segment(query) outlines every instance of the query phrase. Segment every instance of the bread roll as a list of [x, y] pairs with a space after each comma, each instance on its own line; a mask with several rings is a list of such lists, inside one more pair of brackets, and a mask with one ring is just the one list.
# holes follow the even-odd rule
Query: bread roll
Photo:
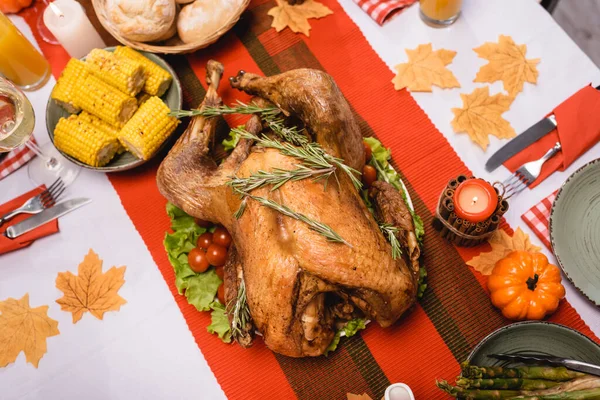
[[192, 2], [195, 0], [177, 0], [175, 1], [179, 4], [187, 4]]
[[168, 34], [175, 20], [176, 14], [176, 5], [174, 0], [108, 0], [107, 5], [109, 19], [123, 37], [129, 40], [140, 41], [144, 42], [164, 39]]
[[178, 17], [177, 26], [179, 37], [185, 43], [192, 43], [203, 39], [213, 34], [221, 28], [229, 21], [239, 8], [244, 0], [222, 0], [218, 1], [212, 0], [197, 0], [183, 7]]

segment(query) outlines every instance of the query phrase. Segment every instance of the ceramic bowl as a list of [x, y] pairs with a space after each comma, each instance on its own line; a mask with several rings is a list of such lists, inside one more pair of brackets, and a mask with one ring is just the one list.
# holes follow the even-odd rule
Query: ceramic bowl
[[554, 253], [560, 266], [569, 280], [591, 301], [597, 306], [600, 306], [600, 158], [580, 168], [569, 177], [558, 192], [552, 208], [549, 223], [550, 237]]
[[[73, 163], [85, 168], [103, 172], [115, 172], [122, 171], [134, 168], [143, 164], [147, 161], [138, 158], [131, 153], [127, 152], [117, 155], [106, 165], [102, 167], [93, 167], [78, 160], [57, 149], [63, 156]], [[174, 70], [161, 58], [154, 54], [140, 51], [140, 53], [169, 72], [173, 77], [173, 81], [170, 87], [165, 94], [161, 97], [171, 110], [176, 110], [181, 108], [182, 104], [182, 93], [181, 84]], [[54, 143], [54, 130], [56, 125], [61, 117], [68, 117], [70, 114], [60, 106], [51, 98], [49, 98], [46, 110], [46, 125], [50, 138]], [[175, 131], [168, 140], [166, 140], [156, 154], [160, 153], [163, 148], [171, 143], [172, 138], [177, 135]], [[104, 50], [113, 52], [116, 47], [109, 47]]]
[[483, 339], [473, 350], [467, 359], [472, 365], [491, 366], [514, 366], [518, 364], [489, 357], [490, 354], [505, 353], [536, 353], [573, 359], [590, 363], [600, 365], [600, 346], [584, 335], [568, 327], [558, 324], [541, 321], [527, 321], [516, 323], [500, 328]]

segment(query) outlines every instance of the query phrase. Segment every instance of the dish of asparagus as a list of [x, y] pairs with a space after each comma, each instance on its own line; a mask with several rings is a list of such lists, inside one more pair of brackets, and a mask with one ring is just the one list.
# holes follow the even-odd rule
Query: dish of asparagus
[[515, 399], [542, 400], [600, 400], [600, 377], [570, 370], [564, 367], [536, 366], [522, 366], [513, 368], [496, 366], [492, 367], [476, 366], [464, 361], [461, 365], [461, 375], [457, 376], [455, 387], [443, 380], [435, 382], [439, 388], [457, 399], [476, 400]]

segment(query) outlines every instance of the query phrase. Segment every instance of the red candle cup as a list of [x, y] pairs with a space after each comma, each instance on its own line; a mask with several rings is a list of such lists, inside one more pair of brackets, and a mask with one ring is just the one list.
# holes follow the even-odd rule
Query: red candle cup
[[464, 181], [456, 188], [453, 199], [455, 212], [458, 217], [470, 222], [475, 223], [486, 221], [496, 210], [498, 203], [498, 196], [492, 185], [481, 179], [469, 179]]

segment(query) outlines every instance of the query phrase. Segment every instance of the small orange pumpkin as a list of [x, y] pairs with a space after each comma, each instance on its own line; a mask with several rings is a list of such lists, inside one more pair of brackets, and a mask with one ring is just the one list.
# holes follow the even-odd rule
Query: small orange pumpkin
[[565, 295], [565, 290], [561, 282], [561, 275], [558, 267], [549, 263], [546, 256], [538, 252], [515, 251], [497, 262], [488, 280], [488, 287], [491, 293], [491, 300], [495, 307], [499, 308], [505, 317], [512, 320], [539, 320], [552, 313], [557, 309], [559, 302]]
[[32, 4], [32, 0], [0, 0], [0, 11], [5, 14], [12, 13], [18, 13], [22, 8], [28, 7]]

